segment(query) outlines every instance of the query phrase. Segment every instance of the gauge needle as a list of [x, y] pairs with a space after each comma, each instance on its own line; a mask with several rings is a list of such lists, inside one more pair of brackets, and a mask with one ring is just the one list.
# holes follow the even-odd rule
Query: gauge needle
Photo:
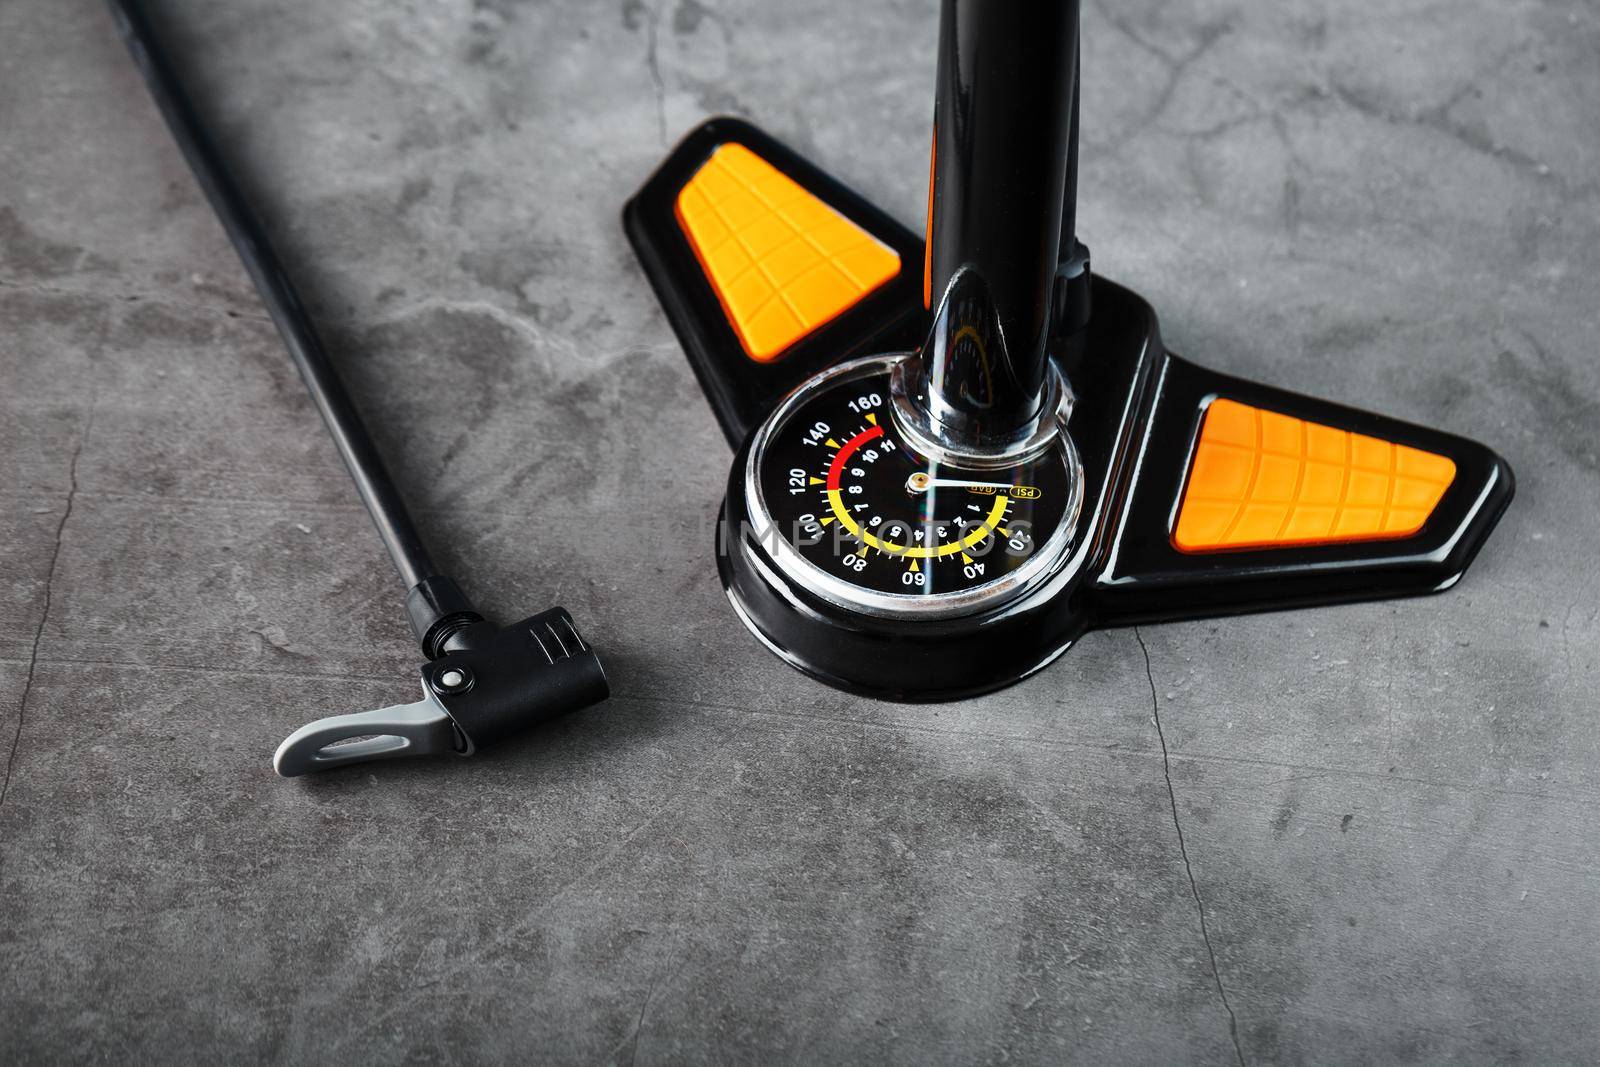
[[909, 492], [917, 493], [939, 488], [955, 488], [1009, 490], [1015, 487], [1011, 483], [983, 482], [933, 478], [923, 472], [916, 472], [908, 479], [906, 487]]

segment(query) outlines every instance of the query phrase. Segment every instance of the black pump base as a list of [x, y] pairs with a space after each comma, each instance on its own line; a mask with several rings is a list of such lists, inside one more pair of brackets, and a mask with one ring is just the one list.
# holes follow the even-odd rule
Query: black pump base
[[[752, 433], [791, 391], [833, 363], [911, 348], [927, 316], [918, 287], [923, 252], [903, 227], [768, 135], [739, 120], [714, 119], [690, 133], [626, 208], [625, 228], [726, 433], [739, 446], [722, 511], [717, 550], [721, 579], [738, 614], [767, 646], [800, 670], [841, 688], [896, 700], [932, 702], [1003, 688], [1051, 662], [1087, 629], [1435, 592], [1459, 580], [1513, 496], [1513, 474], [1503, 459], [1477, 442], [1208, 370], [1165, 351], [1152, 307], [1133, 292], [1096, 275], [1090, 278], [1087, 324], [1052, 354], [1077, 399], [1066, 427], [1083, 463], [1084, 497], [1069, 550], [1029, 592], [982, 613], [948, 618], [887, 619], [840, 607], [782, 568], [746, 526], [745, 471]], [[1207, 413], [1219, 399], [1340, 433], [1341, 439], [1372, 438], [1398, 455], [1401, 445], [1450, 460], [1455, 472], [1417, 529], [1398, 535], [1328, 537], [1314, 541], [1179, 548], [1178, 526]], [[900, 255], [901, 270], [894, 278], [771, 360], [749, 359], [673, 208], [679, 192], [720, 145], [743, 145]]]
[[[1051, 663], [1087, 629], [1433, 592], [1458, 581], [1512, 496], [1513, 475], [1502, 459], [1475, 442], [1208, 371], [1165, 351], [1153, 309], [1133, 292], [1096, 276], [1089, 327], [1061, 363], [1079, 398], [1067, 428], [1084, 462], [1085, 500], [1071, 549], [1050, 577], [1021, 598], [979, 614], [939, 620], [872, 618], [838, 607], [779, 570], [757, 533], [741, 520], [748, 515], [744, 473], [749, 443], [736, 455], [718, 529], [717, 562], [726, 593], [744, 623], [785, 662], [833, 686], [885, 699], [920, 702], [956, 699], [1005, 687]], [[1457, 478], [1419, 534], [1402, 540], [1189, 554], [1174, 549], [1168, 534], [1205, 406], [1219, 396], [1317, 423], [1340, 427], [1449, 457], [1457, 464]]]

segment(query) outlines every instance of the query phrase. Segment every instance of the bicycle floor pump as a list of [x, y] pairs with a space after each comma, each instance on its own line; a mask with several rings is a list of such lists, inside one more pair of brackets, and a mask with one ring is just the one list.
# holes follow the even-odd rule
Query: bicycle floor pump
[[735, 449], [715, 551], [729, 602], [758, 640], [798, 669], [843, 688], [899, 700], [949, 699], [1005, 686], [1048, 664], [1088, 628], [1439, 591], [1457, 582], [1512, 498], [1513, 474], [1502, 458], [1476, 442], [1204, 369], [1166, 350], [1152, 308], [1131, 290], [1094, 274], [1076, 228], [1079, 101], [1078, 1], [942, 0], [925, 241], [810, 162], [747, 122], [717, 117], [689, 133], [625, 208], [624, 227], [727, 437]]

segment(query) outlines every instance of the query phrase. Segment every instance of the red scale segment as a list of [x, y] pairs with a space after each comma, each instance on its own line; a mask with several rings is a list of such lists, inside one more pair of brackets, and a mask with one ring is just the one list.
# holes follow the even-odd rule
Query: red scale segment
[[825, 489], [832, 491], [840, 489], [842, 470], [849, 457], [866, 442], [882, 436], [884, 431], [882, 427], [874, 426], [858, 434], [843, 445], [835, 456], [830, 465]]

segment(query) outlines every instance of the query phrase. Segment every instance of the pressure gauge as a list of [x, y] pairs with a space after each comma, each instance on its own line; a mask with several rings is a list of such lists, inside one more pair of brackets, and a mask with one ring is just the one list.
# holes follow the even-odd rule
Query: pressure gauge
[[880, 616], [946, 616], [968, 613], [1015, 594], [1061, 556], [1081, 503], [1081, 483], [1068, 437], [1058, 433], [1045, 451], [1008, 466], [981, 469], [943, 461], [919, 446], [897, 425], [890, 402], [890, 376], [898, 356], [848, 363], [802, 385], [757, 431], [745, 465], [752, 532], [770, 547], [774, 562], [793, 580], [837, 605]]

